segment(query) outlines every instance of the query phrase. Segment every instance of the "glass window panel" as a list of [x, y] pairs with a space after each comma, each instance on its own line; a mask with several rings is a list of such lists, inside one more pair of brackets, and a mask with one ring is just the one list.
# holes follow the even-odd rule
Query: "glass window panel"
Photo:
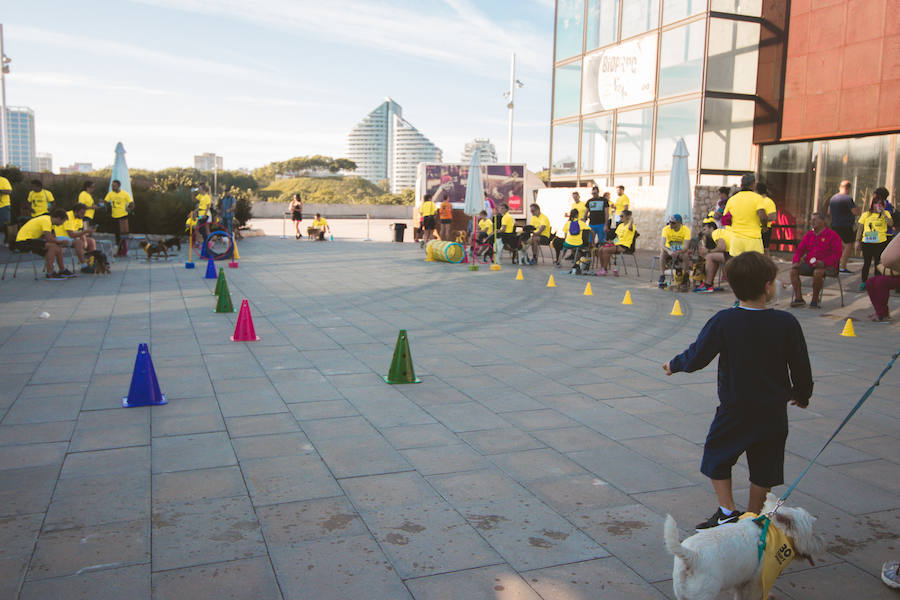
[[812, 141], [795, 143], [779, 144], [762, 146], [760, 150], [761, 159], [760, 180], [768, 186], [770, 196], [776, 203], [779, 213], [784, 214], [789, 223], [805, 225], [809, 216], [813, 211], [813, 202], [815, 179], [815, 167], [816, 161]]
[[629, 0], [623, 3], [622, 14], [622, 31], [621, 35], [622, 39], [642, 33], [658, 27], [659, 0]]
[[662, 33], [660, 61], [659, 96], [667, 96], [696, 91], [700, 90], [702, 83], [703, 58], [705, 31], [706, 27], [704, 20]]
[[551, 175], [576, 175], [578, 148], [578, 122], [558, 125], [553, 125], [552, 132], [552, 162]]
[[663, 0], [663, 25], [668, 24], [673, 22], [705, 11], [706, 7], [706, 0]]
[[556, 68], [555, 73], [554, 104], [553, 117], [557, 119], [575, 115], [579, 113], [581, 90], [581, 60], [573, 63]]
[[712, 11], [734, 14], [746, 15], [760, 17], [762, 10], [762, 0], [712, 0], [710, 7]]
[[754, 101], [707, 98], [705, 104], [702, 145], [702, 169], [754, 170], [751, 159], [752, 145], [752, 134], [754, 114]]
[[[637, 192], [636, 188], [647, 185], [649, 185], [650, 179], [649, 174], [644, 175], [620, 176], [616, 176], [612, 184], [611, 185], [617, 186], [621, 185], [625, 187], [625, 192], [632, 200], [632, 211], [634, 208], [634, 198]], [[614, 200], [616, 196], [615, 191], [611, 189], [611, 196]]]
[[662, 170], [671, 169], [673, 152], [679, 138], [684, 138], [689, 153], [688, 162], [689, 169], [695, 169], [697, 164], [697, 155], [699, 147], [700, 100], [696, 99], [672, 104], [659, 105], [657, 111], [657, 123], [655, 165], [655, 170]]
[[588, 0], [587, 41], [587, 50], [610, 44], [616, 41], [618, 25], [619, 0]]
[[583, 121], [582, 130], [582, 140], [581, 167], [582, 173], [595, 174], [609, 173], [611, 165], [612, 133], [612, 115], [608, 115]]
[[823, 168], [820, 174], [820, 208], [824, 207], [830, 197], [838, 192], [839, 183], [843, 180], [849, 180], [851, 184], [851, 194], [856, 202], [861, 207], [867, 206], [874, 189], [886, 184], [888, 155], [889, 151], [889, 136], [873, 136], [863, 138], [835, 139], [822, 142], [823, 160]]
[[647, 108], [618, 113], [617, 121], [615, 171], [620, 172], [650, 171], [650, 156], [652, 125], [652, 108]]
[[556, 48], [556, 61], [572, 57], [582, 52], [583, 27], [584, 23], [584, 0], [558, 0], [557, 9]]
[[760, 25], [756, 23], [743, 22], [724, 19], [710, 19], [707, 71], [707, 90], [751, 94], [756, 94], [757, 57], [760, 34]]

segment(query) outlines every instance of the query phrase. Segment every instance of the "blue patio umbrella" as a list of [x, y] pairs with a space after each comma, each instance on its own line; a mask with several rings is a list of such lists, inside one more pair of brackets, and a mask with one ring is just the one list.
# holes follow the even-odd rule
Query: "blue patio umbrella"
[[477, 234], [477, 216], [484, 209], [485, 201], [481, 172], [480, 159], [480, 151], [476, 150], [472, 157], [469, 167], [466, 190], [464, 210], [465, 214], [472, 217], [472, 261], [473, 265], [475, 261], [475, 238]]
[[121, 190], [126, 192], [134, 200], [129, 172], [125, 157], [126, 152], [122, 143], [120, 141], [115, 148], [115, 160], [110, 179], [110, 188], [113, 180], [118, 180], [121, 184]]
[[688, 161], [689, 153], [683, 138], [679, 138], [674, 149], [671, 173], [669, 184], [666, 212], [667, 220], [677, 213], [682, 216], [685, 224], [689, 226], [692, 222], [692, 207], [691, 186], [688, 168]]

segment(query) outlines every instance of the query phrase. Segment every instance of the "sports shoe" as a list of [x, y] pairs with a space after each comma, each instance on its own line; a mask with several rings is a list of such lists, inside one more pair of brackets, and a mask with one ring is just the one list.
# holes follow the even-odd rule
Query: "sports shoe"
[[712, 286], [705, 284], [704, 284], [694, 290], [699, 293], [712, 293], [714, 292], [714, 288]]
[[45, 276], [45, 280], [50, 281], [55, 281], [62, 280], [66, 279], [66, 277], [59, 273], [54, 273], [56, 272], [52, 273], [47, 273]]
[[601, 267], [597, 269], [596, 275], [599, 276], [604, 276], [608, 275], [608, 271], [605, 269]]
[[882, 567], [881, 580], [889, 587], [895, 589], [900, 589], [900, 561], [890, 561], [884, 563]]
[[842, 274], [852, 274], [853, 272], [846, 268], [841, 268], [839, 272]]
[[67, 269], [64, 269], [59, 273], [62, 277], [67, 278], [72, 278], [76, 277], [76, 274], [72, 272]]
[[705, 521], [696, 525], [696, 530], [699, 531], [712, 528], [729, 523], [735, 523], [744, 512], [736, 510], [727, 516], [722, 512], [721, 508], [717, 508], [716, 512], [711, 517]]
[[818, 301], [816, 300], [811, 300], [809, 304], [809, 308], [817, 309], [820, 308], [820, 305]]
[[790, 302], [790, 307], [801, 307], [806, 305], [806, 301], [801, 298], [796, 298]]
[[857, 291], [862, 292], [866, 290], [866, 283], [864, 282], [862, 282], [859, 287]]

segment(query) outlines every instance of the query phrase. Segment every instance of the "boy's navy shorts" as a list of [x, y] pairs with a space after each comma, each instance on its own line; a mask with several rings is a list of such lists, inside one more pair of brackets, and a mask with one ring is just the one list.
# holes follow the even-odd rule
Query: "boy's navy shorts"
[[723, 429], [717, 430], [714, 422], [710, 429], [704, 448], [700, 472], [714, 480], [730, 479], [733, 466], [746, 451], [749, 473], [751, 483], [766, 488], [776, 487], [784, 482], [784, 455], [787, 436], [787, 430], [761, 435], [754, 433]]

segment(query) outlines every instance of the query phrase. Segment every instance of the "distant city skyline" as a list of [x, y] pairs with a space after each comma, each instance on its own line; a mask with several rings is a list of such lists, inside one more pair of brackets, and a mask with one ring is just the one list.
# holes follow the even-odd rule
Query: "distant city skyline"
[[53, 153], [56, 164], [67, 165], [77, 161], [103, 165], [113, 163], [115, 143], [123, 141], [131, 167], [152, 169], [191, 165], [198, 148], [228, 157], [229, 168], [252, 168], [299, 155], [321, 154], [342, 157], [347, 133], [357, 121], [387, 95], [404, 105], [407, 118], [449, 157], [459, 157], [466, 142], [477, 136], [500, 140], [498, 154], [506, 155], [506, 109], [503, 94], [507, 89], [510, 52], [517, 52], [517, 76], [526, 86], [517, 92], [514, 157], [536, 171], [548, 163], [553, 4], [551, 0], [499, 1], [490, 3], [454, 0], [432, 3], [386, 0], [376, 6], [364, 0], [305, 1], [260, 0], [250, 13], [229, 0], [126, 0], [111, 11], [107, 2], [84, 0], [76, 4], [53, 0], [14, 4], [3, 8], [5, 52], [13, 59], [7, 81], [7, 103], [32, 107], [36, 114], [36, 148]]

